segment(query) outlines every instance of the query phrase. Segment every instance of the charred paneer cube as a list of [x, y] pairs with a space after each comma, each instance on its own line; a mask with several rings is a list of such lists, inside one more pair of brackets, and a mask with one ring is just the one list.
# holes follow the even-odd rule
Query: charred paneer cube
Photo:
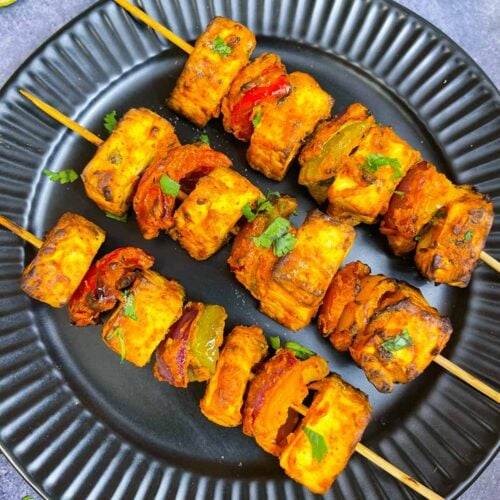
[[307, 384], [322, 379], [328, 375], [328, 366], [325, 360], [318, 356], [313, 356], [305, 360], [298, 359], [291, 350], [282, 347], [271, 359], [264, 363], [250, 384], [243, 412], [243, 431], [246, 435], [254, 437], [259, 445], [266, 451], [276, 456], [281, 454], [286, 445], [288, 436], [295, 428], [299, 419], [299, 415], [292, 407], [301, 405], [308, 394]]
[[242, 421], [242, 407], [249, 382], [253, 376], [253, 371], [261, 362], [267, 354], [268, 348], [262, 329], [256, 326], [236, 326], [229, 334], [225, 340], [216, 368], [215, 373], [209, 380], [205, 393], [200, 403], [201, 412], [211, 421], [221, 426], [232, 427], [240, 425]]
[[108, 347], [121, 356], [122, 360], [126, 360], [140, 367], [148, 363], [154, 351], [172, 325], [182, 314], [185, 293], [183, 288], [177, 281], [169, 280], [151, 270], [146, 270], [141, 272], [132, 285], [121, 297], [121, 304], [113, 313], [104, 325], [102, 331], [102, 339]]
[[328, 199], [329, 203], [327, 213], [337, 219], [348, 222], [354, 225], [361, 222], [369, 224], [375, 223], [378, 217], [387, 211], [391, 197], [398, 184], [412, 165], [419, 160], [420, 154], [399, 137], [390, 127], [374, 125], [363, 136], [355, 151], [348, 156], [343, 156], [335, 172], [335, 177], [328, 190]]
[[175, 212], [174, 218], [175, 226], [171, 229], [169, 234], [185, 248], [189, 255], [197, 260], [205, 260], [217, 252], [226, 241], [230, 233], [242, 215], [242, 209], [247, 203], [252, 204], [263, 196], [259, 189], [237, 172], [229, 168], [218, 167], [200, 180], [194, 189]]
[[253, 113], [255, 126], [247, 153], [247, 160], [251, 167], [273, 180], [282, 180], [286, 174], [290, 165], [307, 136], [312, 133], [318, 122], [329, 117], [333, 103], [333, 98], [322, 89], [314, 78], [304, 73], [295, 72], [288, 75], [288, 81], [291, 87], [290, 93], [277, 100], [264, 101], [255, 107]]
[[344, 113], [334, 119], [325, 121], [319, 124], [311, 137], [302, 149], [298, 159], [301, 167], [298, 182], [307, 187], [311, 195], [319, 204], [323, 204], [328, 198], [328, 190], [334, 179], [337, 170], [350, 155], [356, 150], [365, 134], [375, 123], [375, 119], [363, 105], [356, 103], [348, 107]]
[[461, 187], [462, 196], [458, 197], [445, 208], [438, 211], [434, 216], [427, 230], [423, 232], [417, 244], [415, 256], [416, 267], [423, 276], [436, 283], [444, 283], [452, 286], [466, 287], [470, 281], [471, 275], [479, 260], [494, 219], [493, 205], [486, 196], [476, 192], [467, 187]]
[[314, 493], [325, 494], [339, 474], [343, 471], [362, 436], [371, 418], [372, 410], [366, 395], [344, 381], [335, 373], [328, 377], [313, 383], [308, 387], [317, 392], [307, 413], [294, 433], [289, 436], [280, 456], [280, 465], [288, 476], [305, 486]]
[[35, 257], [25, 269], [21, 278], [21, 289], [29, 296], [57, 308], [65, 306], [69, 301], [83, 279], [105, 238], [105, 232], [99, 227], [81, 216], [67, 212], [61, 217], [47, 235], [41, 247]]
[[412, 167], [398, 185], [392, 197], [387, 211], [384, 216], [380, 226], [380, 232], [387, 236], [390, 247], [396, 255], [402, 255], [411, 251], [415, 248], [419, 235], [425, 225], [429, 223], [436, 213], [455, 199], [460, 196], [461, 191], [431, 164], [423, 160]]
[[371, 317], [366, 327], [357, 334], [350, 348], [350, 353], [354, 360], [363, 370], [369, 381], [381, 392], [392, 392], [395, 383], [408, 383], [422, 373], [425, 369], [444, 348], [450, 337], [452, 330], [450, 321], [427, 303], [421, 292], [408, 284], [399, 282], [398, 290], [386, 296], [375, 313]]
[[188, 195], [194, 188], [198, 180], [212, 171], [215, 167], [232, 167], [232, 162], [227, 156], [214, 150], [202, 142], [188, 144], [170, 148], [164, 155], [157, 155], [142, 175], [133, 199], [133, 206], [139, 228], [144, 238], [149, 239], [156, 238], [162, 230], [166, 231], [174, 225], [174, 211], [178, 189]]
[[126, 213], [131, 203], [140, 176], [156, 155], [179, 143], [172, 125], [166, 120], [148, 109], [130, 109], [119, 122], [109, 138], [99, 147], [94, 157], [83, 170], [81, 177], [87, 194], [97, 205], [101, 209], [113, 215], [120, 217]]
[[256, 44], [255, 36], [250, 30], [241, 24], [223, 17], [215, 17], [197, 40], [193, 51], [186, 62], [182, 72], [167, 102], [171, 109], [185, 117], [200, 128], [205, 126], [210, 119], [218, 117], [222, 98], [228, 91], [231, 84], [242, 68], [247, 64]]
[[314, 210], [309, 213], [297, 232], [297, 240], [293, 250], [280, 258], [273, 268], [273, 279], [278, 283], [301, 303], [307, 306], [318, 307], [323, 299], [333, 277], [339, 268], [353, 244], [355, 237], [355, 230], [350, 226], [334, 220], [318, 210]]

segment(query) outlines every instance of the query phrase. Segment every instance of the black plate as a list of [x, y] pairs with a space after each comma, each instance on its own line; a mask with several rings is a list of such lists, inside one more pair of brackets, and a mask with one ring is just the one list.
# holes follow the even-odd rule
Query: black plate
[[[131, 18], [112, 2], [105, 2], [82, 15], [37, 52], [2, 90], [0, 113], [0, 212], [42, 236], [65, 210], [76, 211], [105, 228], [108, 234], [103, 253], [123, 244], [138, 245], [156, 256], [156, 270], [185, 284], [188, 298], [225, 305], [229, 315], [228, 326], [257, 323], [269, 334], [297, 340], [329, 359], [331, 369], [368, 394], [375, 413], [362, 442], [441, 494], [454, 497], [470, 483], [495, 453], [499, 426], [496, 404], [433, 365], [413, 383], [397, 388], [392, 395], [379, 395], [347, 356], [331, 350], [311, 326], [294, 335], [258, 312], [250, 295], [232, 279], [226, 265], [227, 247], [205, 263], [196, 263], [175, 243], [165, 236], [153, 241], [142, 240], [132, 217], [126, 225], [106, 218], [85, 196], [81, 182], [63, 186], [51, 183], [41, 173], [43, 169], [84, 168], [95, 148], [46, 117], [16, 93], [23, 86], [105, 138], [101, 117], [114, 108], [120, 115], [133, 106], [147, 106], [173, 121], [182, 142], [191, 142], [201, 133], [165, 108], [164, 103], [186, 59], [183, 53]], [[179, 498], [302, 498], [307, 492], [282, 474], [276, 459], [264, 453], [238, 429], [226, 429], [208, 423], [197, 407], [205, 386], [194, 383], [185, 391], [155, 382], [150, 368], [142, 369], [123, 363], [101, 343], [98, 328], [77, 329], [68, 325], [67, 313], [33, 301], [22, 294], [17, 284], [22, 270], [35, 251], [5, 231], [1, 231], [0, 437], [2, 449], [39, 491], [53, 498], [166, 498], [177, 494]], [[472, 183], [498, 203], [500, 181], [494, 174], [500, 148], [500, 98], [491, 83], [459, 48], [423, 20], [386, 0], [364, 0], [258, 2], [222, 1], [143, 1], [145, 9], [184, 38], [192, 41], [216, 13], [242, 21], [258, 34], [258, 52], [277, 51], [290, 70], [309, 71], [336, 99], [337, 113], [356, 100], [365, 103], [380, 121], [388, 124], [457, 183]], [[419, 278], [411, 260], [394, 258], [376, 227], [362, 226], [348, 260], [363, 259], [376, 271], [407, 280], [420, 288], [432, 304], [450, 316], [456, 330], [444, 354], [489, 384], [498, 387], [500, 349], [497, 275], [484, 265], [477, 269], [468, 290], [436, 287]], [[413, 497], [410, 491], [359, 456], [354, 456], [328, 495], [339, 497]], [[270, 188], [297, 195], [300, 205], [299, 224], [313, 203], [297, 182], [296, 165], [280, 185], [267, 180], [244, 165], [244, 145], [223, 132], [220, 121], [213, 121], [206, 129], [213, 146], [229, 154], [237, 168], [264, 190]], [[498, 219], [489, 238], [487, 251], [491, 252], [500, 239]]]

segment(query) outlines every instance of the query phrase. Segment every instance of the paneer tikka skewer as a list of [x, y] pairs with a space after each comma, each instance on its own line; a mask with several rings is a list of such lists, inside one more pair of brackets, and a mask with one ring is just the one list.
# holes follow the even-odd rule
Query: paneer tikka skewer
[[[212, 78], [219, 71], [225, 76], [219, 80], [230, 90], [222, 98], [221, 106], [226, 130], [242, 140], [251, 140], [247, 158], [250, 165], [272, 179], [281, 180], [306, 137], [316, 129], [314, 137], [304, 149], [300, 157], [302, 165], [299, 182], [306, 185], [315, 199], [322, 204], [328, 196], [330, 202], [328, 213], [351, 223], [372, 223], [388, 211], [389, 203], [398, 205], [397, 196], [405, 196], [405, 191], [396, 189], [398, 183], [421, 156], [397, 136], [390, 127], [378, 126], [364, 107], [355, 104], [339, 118], [316, 125], [329, 116], [333, 100], [312, 81], [296, 88], [290, 82], [296, 78], [303, 83], [309, 77], [301, 72], [288, 75], [279, 57], [273, 54], [263, 54], [248, 64], [249, 54], [240, 57], [240, 71], [230, 83], [223, 62], [233, 51], [228, 44], [221, 50], [223, 39], [215, 28], [220, 22], [222, 34], [228, 21], [223, 18], [215, 18], [199, 39], [204, 42], [189, 51], [178, 43], [178, 37], [165, 36], [191, 55], [173, 93], [176, 97], [183, 85], [195, 85], [202, 92], [194, 98], [204, 101], [210, 91], [203, 88], [199, 80]], [[425, 224], [436, 228], [418, 245], [416, 263], [420, 273], [432, 281], [462, 287], [467, 286], [472, 271], [480, 258], [500, 273], [500, 263], [483, 251], [492, 218], [492, 208], [485, 196], [470, 193], [450, 209], [445, 221], [438, 224], [433, 216]], [[116, 2], [156, 30], [158, 24], [143, 12], [124, 0]], [[189, 119], [192, 96], [185, 95], [183, 100], [175, 99], [174, 109]], [[206, 58], [211, 61], [210, 71], [201, 70], [195, 79], [189, 78]], [[389, 236], [402, 228], [390, 223], [389, 218], [381, 230]], [[450, 235], [454, 246], [449, 245]], [[456, 225], [466, 227], [463, 231]], [[414, 213], [420, 209], [415, 205]], [[247, 29], [246, 36], [251, 36]]]
[[[104, 231], [80, 216], [66, 212], [59, 220], [43, 242], [23, 229], [1, 216], [1, 223], [41, 249], [23, 275], [22, 284], [26, 275], [43, 287], [46, 276], [54, 286], [42, 296], [29, 286], [22, 288], [31, 296], [59, 308], [68, 301], [68, 297], [75, 288], [76, 278], [68, 280], [68, 272], [74, 272], [73, 266], [76, 262], [81, 273], [87, 271], [79, 286], [70, 298], [70, 316], [76, 315], [80, 326], [97, 323], [101, 313], [121, 302], [103, 327], [102, 338], [106, 345], [139, 368], [147, 363], [159, 342], [154, 369], [155, 376], [177, 387], [186, 387], [189, 382], [210, 380], [200, 405], [204, 414], [211, 420], [226, 426], [243, 424], [245, 433], [254, 437], [263, 448], [280, 457], [280, 463], [287, 475], [316, 493], [326, 493], [337, 476], [345, 467], [352, 453], [356, 450], [427, 498], [442, 498], [364, 447], [359, 441], [370, 419], [371, 409], [366, 396], [336, 375], [329, 375], [326, 361], [315, 355], [306, 359], [297, 357], [290, 348], [279, 349], [274, 357], [262, 364], [267, 352], [267, 342], [260, 328], [239, 326], [228, 335], [219, 359], [219, 348], [222, 342], [226, 314], [222, 307], [190, 302], [183, 308], [184, 294], [182, 286], [151, 270], [153, 258], [138, 248], [124, 247], [103, 256], [89, 269], [90, 263], [104, 239]], [[317, 392], [309, 409], [302, 404], [310, 389]], [[286, 387], [286, 392], [278, 391], [279, 387]], [[337, 432], [341, 423], [344, 432]], [[157, 315], [158, 303], [162, 313]]]

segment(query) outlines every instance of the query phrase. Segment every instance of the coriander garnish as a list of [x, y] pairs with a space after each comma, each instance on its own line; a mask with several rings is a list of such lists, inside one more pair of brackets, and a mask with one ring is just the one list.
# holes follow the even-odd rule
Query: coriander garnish
[[392, 353], [394, 352], [413, 345], [412, 339], [407, 328], [404, 328], [401, 333], [390, 339], [382, 343], [381, 347], [388, 352]]
[[278, 198], [281, 196], [279, 192], [274, 192], [268, 191], [267, 195], [265, 199], [259, 198], [257, 202], [257, 207], [254, 213], [249, 202], [246, 203], [242, 209], [242, 213], [250, 223], [254, 220], [259, 213], [268, 212], [271, 210], [272, 206], [270, 202], [271, 198]]
[[172, 179], [166, 174], [162, 174], [160, 181], [160, 187], [163, 193], [169, 195], [176, 197], [180, 190], [180, 184]]
[[474, 234], [473, 231], [468, 230], [464, 235], [463, 242], [469, 242], [472, 238]]
[[113, 332], [106, 337], [106, 339], [110, 341], [116, 336], [118, 336], [120, 346], [121, 364], [125, 359], [125, 348], [124, 333], [122, 328], [118, 327], [113, 331]]
[[198, 142], [206, 143], [205, 144], [210, 146], [210, 140], [208, 135], [206, 134], [201, 134], [198, 139]]
[[[294, 235], [287, 236], [291, 223], [286, 219], [282, 217], [276, 217], [260, 236], [251, 238], [257, 246], [268, 249], [272, 247], [274, 254], [280, 257], [293, 250], [297, 241]], [[278, 241], [282, 238], [284, 238], [282, 241]]]
[[219, 36], [217, 36], [213, 42], [211, 50], [215, 53], [219, 54], [222, 57], [226, 57], [232, 54], [232, 48]]
[[119, 216], [118, 216], [108, 212], [105, 212], [106, 217], [107, 217], [111, 219], [116, 220], [123, 223], [127, 222], [128, 217], [128, 213], [123, 214], [125, 215]]
[[405, 196], [405, 192], [401, 191], [393, 190], [392, 193], [401, 197], [404, 197]]
[[47, 176], [50, 180], [54, 182], [58, 182], [61, 184], [72, 183], [80, 177], [75, 170], [71, 169], [66, 169], [59, 172], [54, 172], [45, 168], [42, 173]]
[[256, 126], [261, 122], [262, 116], [262, 112], [263, 111], [259, 110], [252, 120], [252, 123], [254, 127], [258, 127]]
[[112, 133], [117, 125], [116, 112], [115, 110], [114, 110], [104, 116], [104, 128], [110, 133]]
[[285, 345], [285, 347], [292, 351], [296, 357], [300, 359], [305, 360], [316, 354], [315, 352], [304, 346], [295, 342], [291, 341], [287, 341]]
[[395, 180], [403, 176], [403, 175], [400, 163], [397, 158], [389, 158], [378, 153], [376, 154], [367, 154], [365, 164], [361, 167], [368, 172], [374, 174], [381, 166], [390, 166], [393, 168], [394, 172], [390, 180]]
[[303, 426], [302, 429], [306, 435], [311, 445], [312, 451], [312, 455], [319, 463], [323, 460], [325, 456], [328, 452], [328, 449], [324, 436], [305, 426]]
[[138, 319], [136, 314], [135, 305], [135, 296], [129, 291], [131, 290], [125, 290], [123, 293], [124, 302], [123, 311], [124, 316], [128, 317], [134, 320]]

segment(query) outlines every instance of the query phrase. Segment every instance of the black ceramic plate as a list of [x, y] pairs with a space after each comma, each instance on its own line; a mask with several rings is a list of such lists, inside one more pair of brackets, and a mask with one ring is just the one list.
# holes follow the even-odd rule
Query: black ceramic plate
[[[495, 404], [434, 365], [415, 381], [389, 395], [378, 395], [347, 355], [334, 353], [311, 326], [293, 335], [257, 311], [254, 300], [232, 278], [226, 266], [228, 247], [206, 262], [197, 263], [165, 235], [154, 241], [142, 240], [132, 217], [126, 225], [106, 218], [85, 195], [80, 181], [63, 186], [49, 182], [41, 173], [44, 168], [81, 170], [95, 152], [92, 146], [43, 115], [16, 93], [23, 86], [105, 138], [102, 116], [115, 108], [120, 116], [132, 106], [148, 106], [174, 122], [182, 142], [191, 142], [201, 133], [166, 109], [163, 104], [182, 68], [186, 55], [134, 20], [112, 2], [105, 2], [88, 11], [42, 47], [5, 87], [0, 103], [0, 212], [42, 236], [65, 210], [74, 210], [105, 228], [108, 234], [103, 253], [124, 244], [141, 246], [156, 257], [156, 270], [183, 283], [190, 299], [223, 304], [229, 315], [228, 327], [239, 324], [260, 324], [268, 334], [297, 340], [329, 359], [331, 369], [369, 394], [375, 415], [363, 438], [364, 443], [442, 495], [456, 496], [474, 478], [495, 452], [499, 423]], [[18, 283], [21, 272], [35, 250], [4, 231], [0, 231], [2, 272], [0, 278], [0, 434], [2, 449], [41, 493], [54, 498], [301, 498], [309, 494], [282, 474], [276, 459], [264, 453], [238, 429], [225, 429], [209, 423], [200, 413], [197, 405], [205, 387], [198, 383], [183, 391], [155, 381], [150, 370], [124, 364], [101, 343], [98, 328], [77, 329], [68, 325], [67, 312], [34, 302], [21, 293]], [[500, 150], [500, 99], [495, 89], [473, 62], [452, 42], [421, 19], [394, 4], [383, 0], [291, 1], [194, 1], [142, 1], [145, 9], [186, 40], [193, 40], [214, 15], [226, 15], [247, 25], [258, 34], [258, 50], [279, 52], [289, 69], [310, 72], [336, 99], [335, 111], [342, 111], [348, 104], [359, 100], [456, 182], [472, 183], [498, 203], [500, 190], [497, 161]], [[456, 332], [443, 354], [497, 388], [499, 345], [498, 276], [484, 265], [477, 269], [469, 289], [435, 287], [418, 277], [411, 260], [392, 257], [376, 227], [362, 226], [348, 260], [362, 259], [378, 271], [417, 285], [433, 305], [451, 317]], [[389, 498], [414, 497], [410, 491], [359, 456], [354, 456], [327, 496], [339, 498], [372, 497]], [[238, 169], [264, 190], [269, 188], [297, 196], [301, 205], [297, 223], [314, 204], [298, 185], [296, 164], [281, 185], [269, 181], [245, 166], [243, 145], [224, 133], [219, 121], [212, 121], [206, 130], [214, 147], [228, 153]], [[500, 236], [497, 219], [486, 249], [494, 255]]]

